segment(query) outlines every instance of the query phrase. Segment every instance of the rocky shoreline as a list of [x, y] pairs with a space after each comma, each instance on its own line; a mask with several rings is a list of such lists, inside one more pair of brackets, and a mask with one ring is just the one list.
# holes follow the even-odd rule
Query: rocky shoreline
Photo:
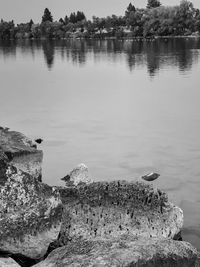
[[39, 267], [86, 266], [130, 266], [173, 267], [200, 266], [200, 254], [192, 245], [186, 242], [176, 240], [183, 226], [183, 213], [180, 208], [169, 202], [167, 194], [155, 188], [150, 184], [139, 182], [116, 181], [110, 182], [94, 182], [88, 178], [86, 167], [83, 172], [79, 172], [79, 168], [67, 175], [68, 182], [65, 187], [52, 187], [42, 182], [42, 151], [37, 149], [37, 144], [22, 134], [0, 127], [0, 256], [0, 266], [35, 266]]

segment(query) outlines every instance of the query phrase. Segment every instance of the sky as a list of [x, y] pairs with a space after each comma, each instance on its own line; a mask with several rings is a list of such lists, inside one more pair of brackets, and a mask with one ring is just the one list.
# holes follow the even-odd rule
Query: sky
[[[30, 0], [0, 0], [0, 19], [9, 20], [14, 19], [14, 23], [27, 22], [31, 19], [36, 23], [41, 21], [41, 19], [43, 12], [46, 7], [50, 10], [53, 16], [54, 20], [59, 20], [59, 18], [64, 17], [72, 12], [79, 10], [84, 12], [87, 18], [91, 19], [93, 15], [101, 17], [114, 14], [119, 15], [123, 15], [127, 6], [131, 2], [137, 7], [145, 7], [148, 0]], [[180, 3], [180, 0], [161, 0], [162, 5], [176, 5]], [[200, 0], [191, 0], [196, 8], [200, 8]]]

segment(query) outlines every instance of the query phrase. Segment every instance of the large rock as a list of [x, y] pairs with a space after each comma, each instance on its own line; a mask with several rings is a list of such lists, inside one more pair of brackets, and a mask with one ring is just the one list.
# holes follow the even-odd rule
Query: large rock
[[189, 243], [171, 240], [172, 239], [157, 239], [153, 238], [147, 239], [139, 238], [141, 239], [131, 240], [125, 239], [109, 241], [105, 240], [92, 241], [78, 240], [70, 243], [66, 246], [57, 249], [50, 253], [46, 260], [34, 266], [39, 267], [63, 267], [67, 266], [76, 267], [82, 266], [93, 267], [112, 267], [162, 267], [199, 267], [200, 265], [198, 259], [199, 255], [196, 249], [193, 248]]
[[0, 256], [0, 267], [20, 267], [20, 265], [19, 265], [11, 258], [1, 258]]
[[175, 206], [168, 201], [167, 195], [159, 190], [155, 189], [150, 185], [142, 183], [129, 183], [125, 181], [115, 181], [110, 183], [104, 182], [98, 182], [87, 185], [82, 185], [75, 187], [60, 189], [62, 200], [64, 204], [64, 209], [63, 222], [60, 237], [61, 242], [64, 244], [69, 240], [80, 237], [89, 240], [94, 240], [100, 238], [105, 238], [107, 239], [120, 237], [126, 235], [133, 238], [137, 237], [152, 238], [150, 237], [165, 238], [172, 238], [179, 233], [183, 225], [183, 213], [181, 209]]
[[37, 147], [35, 143], [24, 135], [18, 132], [8, 130], [0, 127], [0, 168], [1, 166], [0, 175], [0, 184], [4, 183], [6, 179], [5, 171], [7, 167], [6, 166], [7, 163], [20, 169], [23, 171], [28, 173], [40, 181], [42, 176], [41, 169], [43, 154], [41, 150], [37, 150]]
[[6, 171], [7, 178], [4, 186], [0, 186], [0, 250], [7, 251], [14, 254], [18, 253], [34, 259], [44, 256], [50, 243], [54, 241], [58, 236], [60, 229], [62, 213], [62, 206], [59, 192], [54, 188], [39, 182], [37, 179], [13, 166], [9, 166]]

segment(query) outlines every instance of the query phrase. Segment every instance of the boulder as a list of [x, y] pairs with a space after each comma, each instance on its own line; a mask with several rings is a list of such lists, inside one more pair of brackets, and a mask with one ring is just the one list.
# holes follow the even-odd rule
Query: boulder
[[0, 267], [20, 267], [20, 265], [19, 265], [11, 258], [1, 258], [0, 256]]
[[51, 187], [41, 182], [42, 151], [37, 150], [36, 144], [20, 133], [11, 131], [7, 128], [0, 127], [0, 252], [11, 257], [24, 267], [31, 266], [47, 256], [46, 260], [36, 265], [41, 267], [50, 266], [104, 266], [173, 267], [200, 267], [198, 252], [189, 243], [174, 241], [183, 226], [183, 213], [181, 209], [169, 202], [166, 194], [148, 184], [137, 182], [118, 181], [108, 182], [94, 182], [90, 179], [87, 166], [80, 164], [65, 177], [66, 187]]
[[189, 243], [171, 240], [172, 239], [163, 239], [151, 238], [145, 239], [141, 238], [133, 240], [129, 240], [127, 239], [113, 240], [98, 240], [94, 241], [78, 240], [70, 242], [68, 245], [57, 249], [50, 253], [46, 259], [35, 266], [36, 267], [57, 267], [74, 266], [79, 267], [83, 266], [92, 267], [100, 266], [111, 267], [152, 267], [199, 267], [200, 265], [198, 259], [199, 255], [196, 249], [192, 247]]
[[0, 250], [15, 254], [21, 254], [34, 259], [40, 258], [45, 255], [46, 252], [50, 243], [57, 239], [60, 230], [62, 214], [62, 204], [58, 190], [40, 182], [35, 178], [28, 174], [12, 166], [8, 166], [6, 173], [7, 178], [4, 186], [0, 186]]
[[42, 173], [41, 174], [42, 169], [41, 166], [43, 157], [43, 153], [41, 150], [37, 150], [37, 146], [35, 142], [28, 138], [24, 135], [18, 132], [14, 131], [10, 131], [6, 128], [0, 127], [0, 167], [4, 166], [0, 171], [0, 185], [4, 183], [6, 179], [6, 175], [5, 172], [7, 163], [23, 171], [28, 173], [37, 179], [41, 181]]
[[112, 182], [97, 182], [86, 185], [82, 185], [75, 187], [60, 189], [61, 198], [64, 204], [63, 222], [61, 227], [60, 240], [64, 245], [68, 240], [72, 240], [80, 237], [89, 240], [94, 240], [100, 238], [104, 238], [108, 239], [117, 238], [126, 235], [133, 238], [137, 237], [150, 238], [154, 237], [161, 238], [172, 238], [179, 233], [183, 225], [183, 211], [168, 201], [167, 195], [159, 190], [153, 188], [151, 185], [137, 182], [129, 183], [125, 181], [114, 181]]
[[81, 163], [76, 167], [67, 175], [64, 178], [60, 179], [66, 182], [66, 186], [76, 186], [81, 183], [90, 184], [92, 181], [93, 180], [89, 177], [89, 173], [88, 168], [85, 164]]

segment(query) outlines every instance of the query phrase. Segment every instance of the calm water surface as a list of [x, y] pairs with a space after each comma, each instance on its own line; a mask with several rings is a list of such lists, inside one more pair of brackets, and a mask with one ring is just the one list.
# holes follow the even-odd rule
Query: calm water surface
[[183, 235], [184, 239], [191, 242], [200, 250], [200, 72], [200, 39], [170, 39], [151, 42], [121, 41], [85, 41], [77, 40], [53, 42], [28, 42], [30, 41], [0, 43], [0, 124], [22, 132], [33, 138], [42, 137], [45, 141], [41, 147], [44, 151], [43, 180], [50, 184], [61, 184], [60, 179], [70, 170], [79, 163], [83, 162], [88, 165], [92, 176], [97, 180], [126, 179], [130, 181], [152, 171], [160, 172], [161, 176], [154, 185], [168, 192], [169, 198], [184, 210], [185, 221]]

